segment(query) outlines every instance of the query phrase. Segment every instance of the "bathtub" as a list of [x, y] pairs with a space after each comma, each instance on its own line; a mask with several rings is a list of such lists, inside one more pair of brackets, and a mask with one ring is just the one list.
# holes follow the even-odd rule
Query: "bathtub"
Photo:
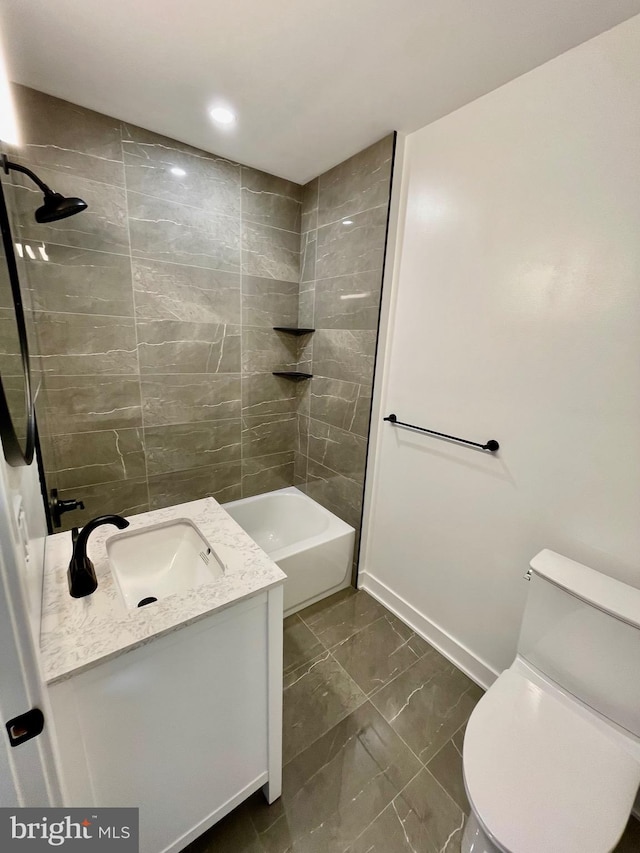
[[286, 616], [350, 585], [355, 535], [355, 529], [294, 487], [289, 487], [260, 495], [223, 504], [224, 508], [261, 548], [274, 560], [287, 576], [284, 586], [284, 610]]

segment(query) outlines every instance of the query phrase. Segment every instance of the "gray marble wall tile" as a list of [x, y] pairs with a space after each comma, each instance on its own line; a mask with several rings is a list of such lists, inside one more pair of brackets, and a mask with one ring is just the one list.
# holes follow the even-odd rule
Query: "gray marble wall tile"
[[307, 477], [307, 456], [298, 451], [294, 451], [293, 485], [299, 488], [306, 493]]
[[242, 270], [245, 274], [262, 277], [267, 277], [287, 281], [298, 282], [300, 273], [300, 239], [299, 232], [281, 230], [269, 226], [242, 221]]
[[127, 192], [127, 199], [132, 256], [215, 269], [233, 271], [240, 271], [240, 227], [238, 219], [213, 213], [178, 203], [134, 192]]
[[243, 376], [242, 383], [242, 409], [243, 415], [261, 417], [267, 415], [294, 414], [297, 402], [296, 384], [285, 378], [273, 376], [271, 372], [263, 374], [248, 374]]
[[258, 457], [244, 458], [242, 462], [242, 497], [247, 497], [287, 487], [293, 485], [294, 469], [294, 451], [286, 451]]
[[315, 285], [315, 323], [317, 328], [324, 329], [377, 330], [380, 310], [381, 285], [382, 273], [377, 269], [369, 272], [351, 274], [317, 281]]
[[[0, 266], [0, 308], [8, 308], [12, 309], [14, 305], [8, 269], [4, 261]], [[22, 269], [23, 264], [21, 264], [19, 257], [15, 257], [18, 265], [19, 277], [21, 282], [25, 281], [24, 273]]]
[[302, 188], [302, 203], [301, 232], [303, 233], [307, 231], [316, 229], [318, 226], [318, 187], [319, 179], [315, 178]]
[[301, 284], [314, 281], [316, 277], [316, 255], [317, 231], [304, 232], [301, 236], [300, 261], [301, 268], [300, 279]]
[[21, 146], [17, 151], [37, 173], [42, 166], [61, 172], [113, 185], [123, 185], [124, 181], [119, 121], [68, 102], [14, 83], [12, 89], [16, 111], [20, 120]]
[[297, 418], [295, 450], [305, 456], [308, 456], [309, 434], [309, 417], [298, 412]]
[[227, 374], [214, 375], [210, 374], [168, 374], [145, 376], [141, 378], [141, 387], [144, 427], [172, 424], [180, 424], [211, 420], [235, 418], [239, 417], [241, 412], [241, 383], [239, 375]]
[[291, 850], [312, 853], [345, 851], [420, 769], [419, 762], [369, 703], [365, 703], [344, 720], [339, 722], [285, 767], [280, 815], [265, 829], [256, 821], [261, 840], [267, 853], [284, 853]]
[[147, 465], [149, 476], [160, 474], [237, 461], [241, 459], [241, 420], [234, 419], [148, 427], [144, 430]]
[[80, 486], [104, 483], [118, 480], [137, 479], [146, 477], [145, 459], [142, 436], [142, 430], [137, 428], [55, 435], [50, 438], [54, 457], [59, 489], [70, 489]]
[[51, 434], [61, 434], [142, 426], [142, 415], [139, 379], [137, 375], [97, 376], [71, 376], [49, 375], [44, 378], [43, 390], [37, 401], [37, 411], [44, 411]]
[[21, 282], [31, 290], [33, 310], [81, 314], [96, 314], [120, 316], [133, 316], [133, 301], [130, 260], [127, 256], [47, 243], [44, 248], [47, 260], [43, 260], [36, 246], [36, 259], [25, 260]]
[[298, 362], [298, 345], [297, 338], [289, 334], [275, 332], [271, 328], [249, 327], [244, 326], [242, 332], [242, 367], [243, 373], [267, 373], [277, 370], [295, 370]]
[[314, 336], [314, 375], [332, 378], [368, 385], [372, 382], [376, 345], [376, 332], [366, 330], [329, 330], [319, 329]]
[[191, 266], [134, 258], [132, 262], [136, 317], [140, 319], [171, 320], [239, 325], [241, 321], [241, 303], [240, 274]]
[[133, 318], [66, 314], [39, 312], [36, 317], [37, 338], [42, 368], [45, 372], [59, 375], [136, 373], [138, 368], [136, 349], [136, 336]]
[[393, 134], [390, 134], [322, 175], [319, 179], [319, 199], [318, 222], [320, 227], [327, 224], [378, 206], [388, 204], [393, 151]]
[[310, 415], [314, 419], [366, 437], [367, 433], [371, 398], [370, 386], [322, 377], [315, 377], [310, 383], [311, 390], [310, 401]]
[[2, 308], [0, 311], [0, 370], [3, 376], [13, 376], [18, 377], [22, 375], [23, 370], [20, 343], [17, 330], [14, 308]]
[[383, 265], [388, 206], [382, 205], [349, 218], [351, 224], [345, 224], [341, 221], [321, 227], [317, 230], [316, 275], [318, 279], [329, 278], [350, 273], [358, 273], [373, 270], [381, 270]]
[[362, 508], [363, 488], [362, 483], [330, 470], [309, 457], [307, 472], [307, 494], [355, 528], [359, 529]]
[[465, 819], [465, 814], [441, 787], [426, 768], [407, 785], [369, 826], [349, 849], [348, 853], [415, 853], [459, 853]]
[[141, 373], [239, 373], [241, 366], [241, 347], [240, 326], [231, 326], [224, 324], [201, 323], [161, 320], [138, 320], [137, 325], [139, 362]]
[[150, 508], [157, 509], [206, 497], [213, 497], [220, 502], [234, 500], [241, 497], [241, 463], [237, 461], [197, 469], [150, 476], [148, 480]]
[[83, 501], [85, 506], [84, 510], [77, 510], [65, 514], [62, 518], [62, 530], [68, 530], [75, 526], [81, 526], [87, 523], [91, 519], [104, 514], [118, 514], [124, 516], [128, 516], [148, 511], [149, 507], [147, 481], [142, 479], [130, 479], [64, 489], [59, 492], [59, 498], [63, 500], [75, 498]]
[[299, 294], [298, 309], [298, 326], [301, 328], [314, 328], [314, 305], [315, 289], [301, 290]]
[[242, 321], [245, 326], [265, 326], [271, 329], [275, 326], [296, 326], [298, 313], [298, 283], [291, 281], [282, 281], [274, 279], [244, 275], [242, 279]]
[[[238, 218], [240, 214], [240, 165], [135, 126], [124, 124], [122, 131], [126, 181], [128, 190], [165, 200], [203, 209], [209, 212]], [[180, 170], [178, 174], [171, 170]]]
[[284, 413], [279, 415], [251, 416], [242, 416], [242, 453], [244, 459], [284, 452], [293, 452], [297, 426], [297, 416], [292, 413]]
[[242, 217], [244, 221], [267, 225], [288, 231], [300, 232], [302, 186], [289, 181], [248, 167], [242, 166]]
[[311, 418], [309, 422], [309, 432], [308, 457], [321, 465], [358, 482], [363, 483], [366, 455], [366, 442], [364, 438]]
[[80, 214], [54, 222], [43, 224], [36, 223], [34, 217], [35, 210], [42, 205], [42, 194], [25, 176], [12, 176], [13, 186], [7, 187], [7, 203], [11, 210], [14, 238], [19, 241], [35, 243], [42, 242], [123, 254], [129, 254], [129, 240], [125, 193], [124, 188], [99, 183], [83, 178], [38, 167], [38, 176], [54, 190], [64, 195], [82, 198], [89, 206]]

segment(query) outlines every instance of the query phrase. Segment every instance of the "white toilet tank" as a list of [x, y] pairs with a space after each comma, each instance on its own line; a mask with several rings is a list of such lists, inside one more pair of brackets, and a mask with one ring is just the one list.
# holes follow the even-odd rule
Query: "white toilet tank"
[[549, 550], [542, 550], [531, 562], [531, 581], [518, 646], [518, 655], [584, 703], [634, 735], [640, 737], [640, 590], [611, 578]]

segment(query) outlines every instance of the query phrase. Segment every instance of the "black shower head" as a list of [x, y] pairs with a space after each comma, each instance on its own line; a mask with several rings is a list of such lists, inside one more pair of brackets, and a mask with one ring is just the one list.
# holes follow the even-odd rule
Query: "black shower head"
[[35, 218], [38, 223], [47, 223], [68, 217], [87, 209], [87, 203], [80, 198], [70, 197], [65, 197], [58, 193], [50, 191], [45, 193], [43, 205], [35, 211]]
[[38, 223], [48, 223], [71, 216], [86, 209], [88, 205], [81, 199], [73, 197], [65, 197], [58, 193], [53, 191], [28, 168], [16, 163], [10, 162], [3, 153], [0, 160], [3, 169], [6, 174], [11, 170], [26, 174], [40, 188], [44, 195], [44, 203], [35, 211], [35, 218]]

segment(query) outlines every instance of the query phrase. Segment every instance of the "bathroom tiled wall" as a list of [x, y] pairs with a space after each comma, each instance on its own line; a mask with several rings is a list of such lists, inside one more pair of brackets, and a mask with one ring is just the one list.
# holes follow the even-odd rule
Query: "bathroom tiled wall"
[[[359, 528], [394, 138], [389, 136], [302, 187], [21, 86], [14, 88], [24, 144], [10, 153], [58, 191], [87, 200], [87, 211], [57, 223], [37, 225], [32, 216], [42, 197], [30, 180], [14, 174], [6, 190], [16, 241], [24, 246], [20, 273], [26, 300], [32, 307], [34, 368], [43, 379], [37, 406], [48, 488], [58, 487], [61, 497], [83, 499], [86, 509], [64, 515], [65, 528], [107, 511], [129, 514], [210, 495], [224, 501], [296, 484], [352, 525]], [[272, 375], [273, 369], [313, 371], [313, 380], [298, 384]], [[301, 338], [273, 331], [273, 325], [316, 327], [316, 334]]]
[[78, 497], [87, 508], [64, 516], [66, 528], [103, 512], [133, 513], [211, 494], [224, 501], [292, 484], [297, 421], [295, 385], [270, 373], [296, 366], [294, 341], [272, 332], [272, 325], [296, 324], [298, 308], [301, 187], [18, 85], [14, 90], [24, 143], [10, 155], [31, 168], [55, 190], [87, 200], [89, 210], [57, 223], [37, 226], [32, 215], [42, 196], [28, 179], [14, 175], [7, 191], [16, 241], [25, 246], [20, 278], [34, 307], [35, 351], [44, 377], [38, 407], [48, 487], [58, 487], [63, 498]]
[[302, 198], [301, 279], [299, 302], [299, 326], [317, 329], [303, 346], [302, 363], [314, 376], [303, 388], [298, 413], [298, 438], [295, 463], [295, 484], [359, 530], [362, 501], [370, 411], [394, 146], [394, 136], [390, 135], [305, 185]]

